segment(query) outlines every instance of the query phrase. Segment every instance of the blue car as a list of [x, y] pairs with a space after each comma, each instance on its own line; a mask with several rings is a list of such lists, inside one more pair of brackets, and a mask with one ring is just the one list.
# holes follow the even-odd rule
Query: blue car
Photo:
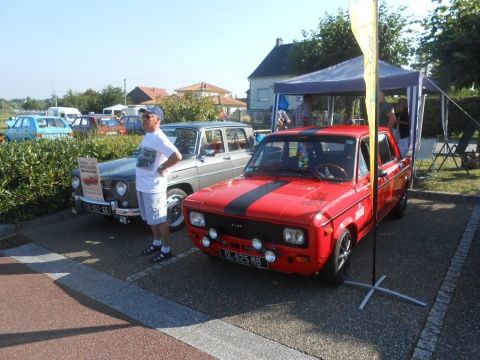
[[127, 115], [122, 117], [120, 121], [121, 121], [124, 126], [126, 127], [128, 135], [129, 134], [137, 134], [141, 135], [145, 134], [145, 131], [143, 127], [143, 122], [140, 115]]
[[22, 115], [17, 117], [14, 124], [5, 131], [6, 141], [19, 141], [39, 139], [45, 139], [64, 138], [66, 137], [73, 138], [73, 131], [66, 121], [60, 117], [50, 116], [28, 115]]

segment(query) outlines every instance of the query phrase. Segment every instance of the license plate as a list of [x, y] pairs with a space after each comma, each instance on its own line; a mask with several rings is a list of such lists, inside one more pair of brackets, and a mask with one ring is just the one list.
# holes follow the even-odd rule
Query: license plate
[[111, 215], [112, 213], [110, 206], [106, 205], [97, 204], [83, 203], [84, 209], [88, 211], [97, 213], [105, 215]]
[[261, 268], [268, 268], [266, 260], [260, 257], [247, 255], [242, 254], [223, 249], [220, 249], [220, 257], [226, 260], [244, 265]]

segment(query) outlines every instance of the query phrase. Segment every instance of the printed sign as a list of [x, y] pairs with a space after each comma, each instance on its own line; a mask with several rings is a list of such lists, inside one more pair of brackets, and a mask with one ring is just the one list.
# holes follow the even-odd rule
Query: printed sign
[[100, 179], [98, 163], [96, 158], [77, 158], [79, 166], [81, 182], [84, 196], [91, 199], [104, 201], [101, 183]]

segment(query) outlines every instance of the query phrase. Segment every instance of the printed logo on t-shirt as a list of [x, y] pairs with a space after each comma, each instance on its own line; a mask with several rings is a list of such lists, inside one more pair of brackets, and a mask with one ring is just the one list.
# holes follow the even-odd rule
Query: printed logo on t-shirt
[[141, 168], [150, 168], [154, 164], [156, 156], [156, 152], [154, 149], [147, 147], [141, 147], [137, 159], [136, 167]]

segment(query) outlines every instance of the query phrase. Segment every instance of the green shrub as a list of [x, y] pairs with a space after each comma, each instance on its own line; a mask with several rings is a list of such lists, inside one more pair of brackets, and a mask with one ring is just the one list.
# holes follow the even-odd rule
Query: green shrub
[[70, 203], [71, 190], [70, 185], [70, 172], [78, 166], [77, 157], [92, 157], [97, 158], [99, 162], [128, 156], [137, 148], [141, 138], [140, 136], [121, 136], [119, 137], [96, 137], [81, 139], [28, 141], [24, 142], [13, 142], [0, 146], [0, 223], [14, 223], [67, 208]]

